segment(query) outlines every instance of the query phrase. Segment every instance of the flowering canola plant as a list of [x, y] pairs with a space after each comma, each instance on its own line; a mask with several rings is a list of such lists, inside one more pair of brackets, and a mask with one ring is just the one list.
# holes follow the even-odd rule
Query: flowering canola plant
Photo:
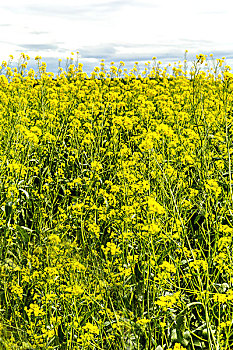
[[224, 59], [210, 60], [204, 55], [198, 55], [188, 74], [181, 62], [171, 69], [171, 73], [153, 58], [140, 74], [137, 62], [132, 70], [127, 71], [122, 61], [117, 68], [112, 61], [108, 71], [103, 60], [88, 78], [81, 64], [74, 64], [72, 54], [65, 71], [59, 66], [58, 75], [46, 71], [46, 63], [37, 55], [38, 71], [27, 70], [28, 55], [21, 54], [18, 69], [5, 62], [2, 63], [0, 75], [0, 253], [0, 349], [7, 349], [183, 349], [229, 349], [233, 347], [232, 325], [233, 305], [233, 268], [232, 257], [233, 213], [232, 172], [231, 165], [233, 150], [233, 76]]

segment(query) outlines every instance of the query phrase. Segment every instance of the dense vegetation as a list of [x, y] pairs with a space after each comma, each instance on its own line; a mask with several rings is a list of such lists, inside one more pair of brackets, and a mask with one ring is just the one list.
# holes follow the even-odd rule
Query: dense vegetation
[[81, 63], [76, 67], [71, 63], [66, 71], [60, 69], [56, 78], [46, 71], [46, 66], [37, 56], [38, 68], [37, 77], [33, 70], [26, 71], [28, 57], [22, 54], [20, 68], [12, 69], [4, 62], [0, 79], [0, 253], [0, 349], [133, 349], [179, 350], [184, 349], [229, 349], [233, 347], [233, 270], [232, 251], [233, 185], [231, 163], [233, 148], [233, 76], [223, 60], [213, 61], [213, 69], [203, 70], [206, 60], [205, 55], [198, 56], [188, 76], [183, 66], [173, 67], [171, 75], [155, 63], [140, 74], [136, 65], [129, 73], [123, 70], [123, 61], [118, 68], [113, 65], [107, 73], [103, 61], [89, 78], [82, 70]]

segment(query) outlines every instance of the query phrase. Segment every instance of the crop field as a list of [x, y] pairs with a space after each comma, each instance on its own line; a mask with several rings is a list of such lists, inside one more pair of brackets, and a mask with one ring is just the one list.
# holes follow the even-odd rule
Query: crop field
[[188, 72], [185, 62], [170, 68], [171, 73], [153, 58], [141, 73], [136, 62], [133, 70], [127, 71], [122, 61], [117, 68], [113, 62], [107, 71], [104, 61], [88, 76], [82, 69], [82, 64], [74, 65], [72, 57], [64, 70], [59, 66], [57, 75], [47, 72], [45, 63], [37, 56], [38, 71], [27, 70], [28, 55], [21, 54], [18, 68], [11, 68], [10, 64], [3, 61], [0, 74], [0, 350], [38, 349], [91, 350], [233, 350], [233, 264], [232, 247], [233, 225], [233, 172], [232, 168], [233, 146], [233, 74], [223, 58], [215, 60], [199, 54]]

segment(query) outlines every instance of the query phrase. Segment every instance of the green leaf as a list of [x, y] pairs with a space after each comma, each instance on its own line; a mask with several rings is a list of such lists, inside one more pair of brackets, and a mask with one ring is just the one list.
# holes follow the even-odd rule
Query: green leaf
[[195, 346], [195, 347], [199, 347], [202, 348], [202, 342], [199, 340], [194, 340], [193, 343]]
[[171, 334], [171, 341], [174, 342], [178, 340], [177, 331], [176, 329], [172, 329]]

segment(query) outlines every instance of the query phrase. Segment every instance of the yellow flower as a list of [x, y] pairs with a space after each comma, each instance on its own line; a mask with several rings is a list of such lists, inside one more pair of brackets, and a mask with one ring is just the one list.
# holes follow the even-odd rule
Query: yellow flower
[[48, 238], [51, 244], [53, 244], [58, 245], [61, 241], [60, 237], [56, 234], [51, 234]]
[[121, 251], [116, 245], [115, 243], [111, 242], [107, 242], [106, 248], [104, 248], [103, 244], [101, 247], [105, 254], [107, 254], [109, 252], [112, 254], [110, 255], [114, 255], [113, 256], [120, 253]]
[[221, 192], [221, 188], [219, 186], [217, 181], [213, 179], [210, 179], [206, 181], [205, 185], [206, 189], [212, 192], [216, 195], [217, 198]]
[[35, 133], [37, 136], [41, 136], [42, 134], [42, 130], [36, 126], [33, 126], [30, 130], [30, 131]]
[[166, 212], [162, 205], [161, 205], [156, 201], [154, 197], [149, 197], [148, 200], [148, 205], [149, 213], [156, 213], [161, 215], [166, 213]]
[[190, 262], [190, 266], [192, 269], [192, 267], [197, 270], [202, 267], [204, 271], [207, 271], [208, 265], [208, 263], [204, 260], [197, 260], [195, 259], [194, 261]]
[[160, 265], [159, 266], [160, 268], [164, 270], [165, 270], [170, 273], [174, 273], [176, 272], [176, 268], [175, 268], [174, 264], [170, 264], [169, 262], [165, 261]]
[[154, 303], [162, 307], [163, 310], [165, 311], [169, 308], [173, 307], [173, 305], [179, 302], [180, 292], [177, 292], [171, 295], [160, 296], [158, 300]]
[[17, 295], [21, 300], [23, 296], [23, 287], [22, 287], [17, 284], [18, 285], [13, 285], [11, 288], [12, 293]]
[[227, 299], [227, 294], [215, 293], [213, 296], [213, 298], [214, 302], [223, 303], [227, 302], [228, 298]]
[[222, 250], [225, 249], [230, 246], [231, 242], [232, 242], [232, 238], [230, 237], [221, 237], [218, 242], [218, 250]]
[[89, 322], [87, 322], [85, 326], [82, 327], [85, 331], [90, 332], [90, 333], [98, 335], [99, 334], [99, 330], [97, 326], [92, 324]]
[[149, 322], [150, 324], [150, 319], [142, 318], [144, 319], [139, 319], [135, 322], [138, 323], [140, 325], [144, 326], [148, 324]]
[[202, 54], [198, 54], [200, 55], [196, 55], [197, 61], [197, 62], [201, 64], [205, 61], [207, 56]]
[[163, 328], [167, 327], [166, 326], [166, 323], [164, 322], [160, 322], [160, 326]]
[[102, 164], [101, 163], [97, 161], [93, 161], [91, 164], [91, 168], [92, 170], [97, 172], [102, 169]]
[[179, 343], [175, 343], [174, 347], [173, 348], [169, 348], [166, 350], [186, 350], [186, 348], [185, 348]]

